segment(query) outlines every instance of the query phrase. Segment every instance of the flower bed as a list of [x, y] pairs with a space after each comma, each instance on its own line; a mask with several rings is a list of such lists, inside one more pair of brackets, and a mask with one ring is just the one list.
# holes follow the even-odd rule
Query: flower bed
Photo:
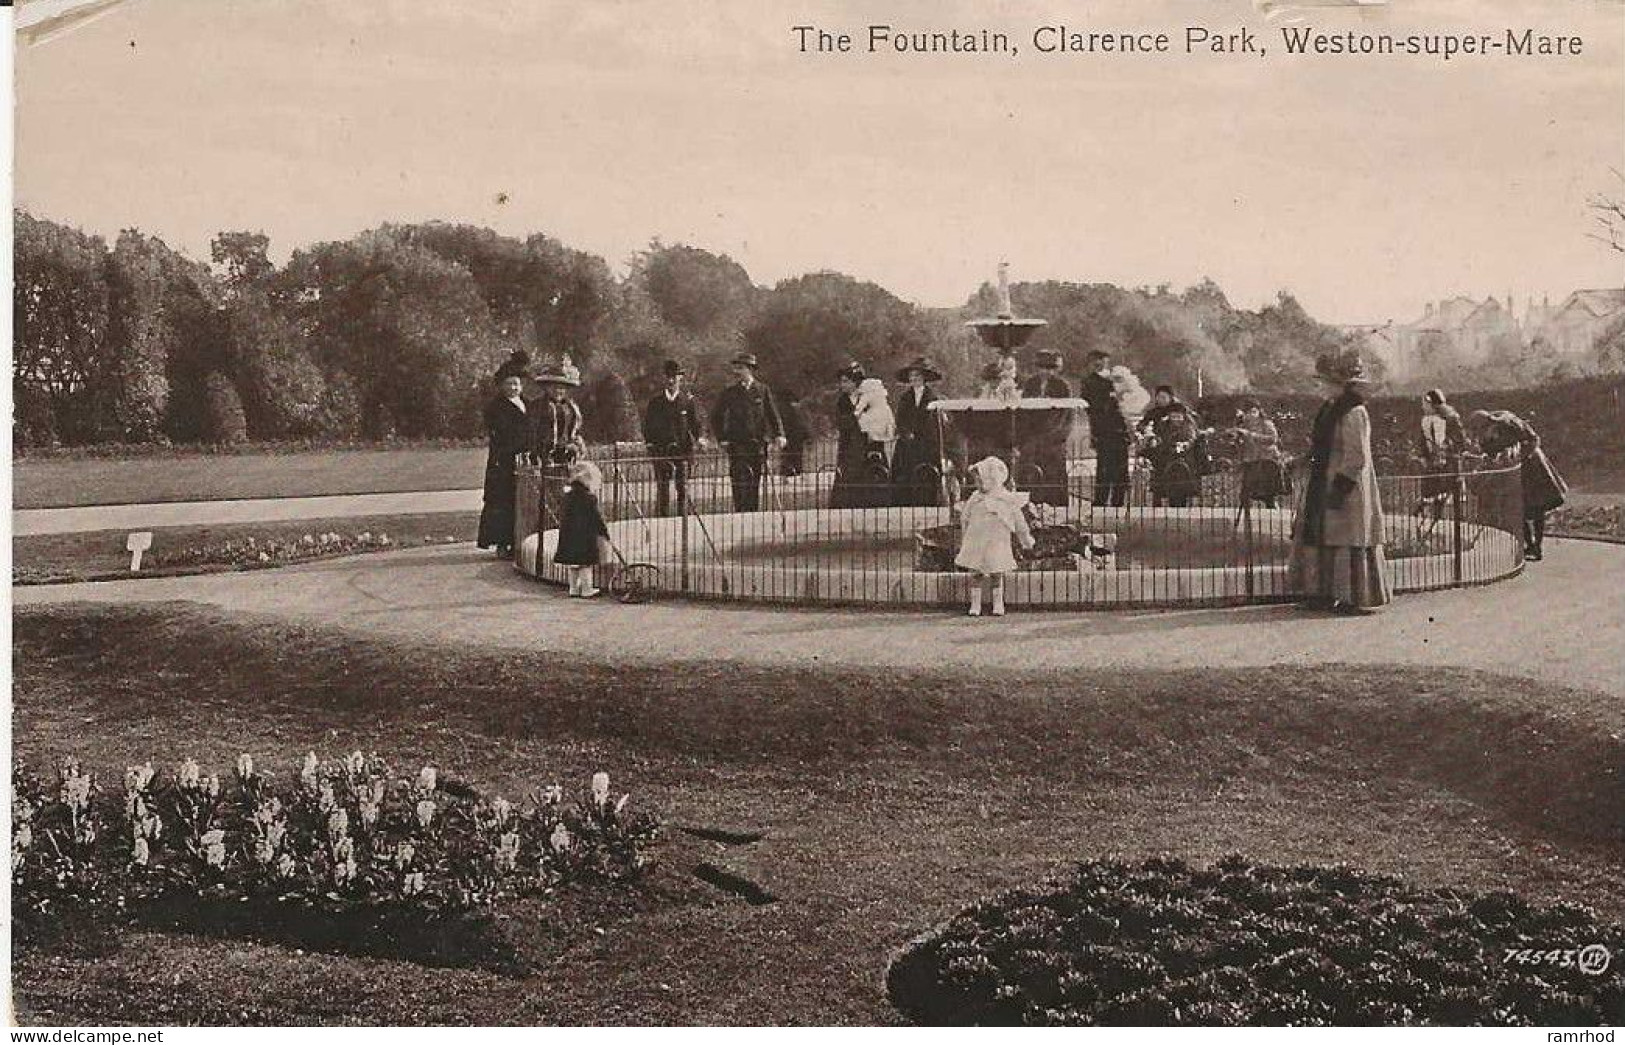
[[[184, 546], [178, 548], [157, 550], [146, 560], [152, 569], [172, 569], [205, 566], [229, 566], [245, 568], [281, 565], [302, 561], [374, 551], [393, 550], [401, 546], [388, 534], [367, 531], [351, 534], [329, 531], [320, 533], [308, 533], [295, 537], [269, 537], [262, 539], [254, 536], [216, 543]], [[451, 543], [460, 539], [452, 535], [444, 535], [439, 542]], [[434, 543], [427, 534], [422, 543]]]
[[1548, 531], [1555, 535], [1583, 537], [1625, 543], [1625, 503], [1566, 506], [1552, 513], [1548, 521]]
[[[1034, 513], [1028, 511], [1028, 522], [1035, 542], [1032, 549], [1023, 549], [1011, 540], [1019, 571], [1079, 570], [1086, 562], [1099, 568], [1110, 568], [1115, 562], [1116, 534], [1101, 535], [1099, 545], [1092, 544], [1092, 535], [1081, 525], [1070, 523], [1042, 523]], [[954, 562], [961, 542], [961, 528], [958, 522], [922, 529], [916, 539], [915, 569], [924, 572], [953, 572], [959, 569]]]
[[1085, 862], [1069, 875], [1036, 889], [1014, 891], [974, 905], [905, 950], [889, 967], [887, 992], [894, 1005], [918, 1022], [936, 1025], [1403, 1025], [1414, 1024], [1579, 1025], [1618, 1022], [1625, 1014], [1625, 928], [1601, 923], [1586, 908], [1565, 904], [1540, 909], [1509, 893], [1470, 894], [1413, 888], [1396, 879], [1337, 867], [1266, 867], [1232, 856], [1205, 870], [1162, 858], [1141, 863]]
[[152, 924], [232, 935], [255, 935], [316, 948], [383, 954], [436, 964], [504, 964], [510, 957], [486, 934], [492, 913], [506, 904], [581, 882], [627, 883], [639, 877], [659, 830], [651, 816], [626, 811], [627, 795], [612, 801], [608, 774], [595, 774], [588, 794], [571, 802], [557, 785], [537, 792], [523, 805], [486, 797], [425, 767], [414, 780], [392, 780], [382, 760], [358, 754], [324, 763], [309, 754], [292, 781], [278, 781], [260, 771], [248, 754], [224, 780], [187, 759], [165, 780], [149, 764], [128, 768], [120, 790], [106, 789], [74, 760], [65, 760], [49, 788], [20, 768], [13, 773], [13, 914], [23, 943], [50, 936], [57, 927], [131, 917]]

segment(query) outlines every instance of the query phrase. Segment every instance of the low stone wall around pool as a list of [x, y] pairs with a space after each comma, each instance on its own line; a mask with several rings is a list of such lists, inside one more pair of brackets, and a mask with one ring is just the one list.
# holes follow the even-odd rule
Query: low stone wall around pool
[[[608, 525], [612, 538], [629, 562], [649, 562], [659, 567], [661, 594], [766, 602], [908, 606], [960, 606], [966, 601], [972, 577], [964, 573], [925, 573], [903, 566], [845, 568], [824, 563], [786, 563], [769, 558], [743, 562], [730, 559], [731, 549], [762, 546], [809, 547], [821, 542], [865, 537], [885, 541], [907, 540], [920, 530], [950, 521], [944, 508], [886, 508], [713, 514], [695, 517], [622, 520]], [[1006, 600], [1014, 607], [1073, 609], [1260, 603], [1291, 600], [1286, 568], [1278, 560], [1221, 567], [1146, 567], [1018, 572], [1009, 577]], [[1465, 526], [1461, 561], [1452, 553], [1415, 555], [1389, 560], [1395, 590], [1402, 593], [1488, 583], [1520, 572], [1519, 537], [1489, 526]], [[1127, 513], [1103, 511], [1075, 519], [1096, 533], [1176, 531], [1234, 532], [1234, 511], [1221, 509], [1136, 508]], [[535, 536], [520, 545], [515, 564], [525, 573], [562, 584], [567, 570], [551, 563], [557, 531], [542, 534], [540, 571]], [[1279, 546], [1290, 529], [1290, 512], [1284, 509], [1256, 509], [1251, 520], [1260, 553]], [[1412, 518], [1388, 516], [1389, 527], [1398, 534], [1415, 525]], [[1237, 531], [1238, 557], [1244, 559], [1248, 542]]]

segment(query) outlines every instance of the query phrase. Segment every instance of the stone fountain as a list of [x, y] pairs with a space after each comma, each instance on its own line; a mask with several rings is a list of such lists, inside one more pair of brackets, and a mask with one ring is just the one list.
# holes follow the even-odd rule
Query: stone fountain
[[944, 445], [958, 445], [968, 464], [990, 455], [1003, 458], [1018, 489], [1030, 491], [1036, 502], [1064, 509], [1068, 503], [1065, 447], [1077, 412], [1088, 406], [1082, 399], [1023, 398], [1018, 387], [1015, 351], [1047, 324], [1044, 319], [1015, 317], [1011, 301], [1007, 262], [998, 265], [998, 314], [968, 322], [984, 343], [998, 352], [998, 377], [980, 397], [940, 400], [930, 405], [943, 429]]

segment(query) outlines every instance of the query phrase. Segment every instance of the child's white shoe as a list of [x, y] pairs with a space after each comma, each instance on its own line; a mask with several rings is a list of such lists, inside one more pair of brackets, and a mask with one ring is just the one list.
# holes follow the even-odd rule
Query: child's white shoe
[[584, 598], [591, 598], [601, 594], [601, 589], [594, 587], [584, 588], [578, 593], [577, 597]]
[[991, 611], [993, 616], [1002, 616], [1006, 615], [1006, 610], [1003, 592], [998, 592], [994, 594]]
[[982, 615], [982, 593], [979, 587], [972, 590], [968, 615], [974, 617], [978, 617]]

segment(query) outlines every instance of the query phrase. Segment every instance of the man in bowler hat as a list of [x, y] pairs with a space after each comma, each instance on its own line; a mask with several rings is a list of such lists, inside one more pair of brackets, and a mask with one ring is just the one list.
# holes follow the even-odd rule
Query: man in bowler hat
[[687, 481], [692, 454], [700, 439], [701, 429], [698, 406], [692, 395], [683, 388], [687, 370], [676, 360], [668, 360], [663, 364], [664, 386], [649, 402], [643, 415], [643, 433], [647, 448], [652, 457], [656, 488], [656, 513], [661, 516], [669, 515], [671, 490], [675, 486], [678, 514], [686, 510]]
[[[1024, 481], [1031, 482], [1033, 501], [1063, 508], [1068, 505], [1069, 491], [1066, 463], [1066, 452], [1073, 421], [1069, 411], [1055, 411], [1055, 418], [1035, 432], [1031, 441], [1021, 449], [1025, 464], [1036, 466], [1038, 476]], [[1038, 371], [1021, 384], [1023, 398], [1068, 399], [1073, 392], [1068, 383], [1061, 375], [1064, 363], [1059, 351], [1047, 348], [1036, 351], [1034, 361]]]
[[759, 510], [762, 478], [765, 472], [768, 443], [780, 448], [785, 446], [784, 427], [774, 396], [769, 388], [757, 379], [758, 360], [754, 354], [745, 352], [731, 360], [737, 381], [723, 391], [712, 410], [712, 434], [727, 449], [734, 511], [746, 512]]

